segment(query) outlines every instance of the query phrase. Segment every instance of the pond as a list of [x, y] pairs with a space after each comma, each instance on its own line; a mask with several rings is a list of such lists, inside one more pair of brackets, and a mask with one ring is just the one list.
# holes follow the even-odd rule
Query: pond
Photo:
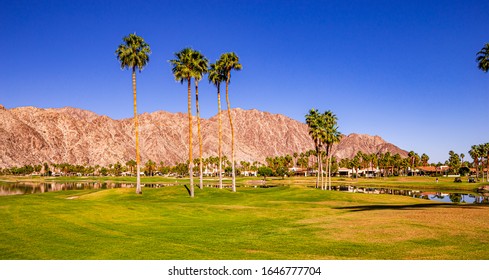
[[[342, 186], [333, 187], [333, 191], [338, 191], [358, 193], [399, 195], [434, 201], [444, 202], [448, 203], [489, 204], [489, 193], [450, 192], [441, 191], [428, 191], [405, 189], [377, 188], [367, 187]], [[33, 183], [24, 182], [20, 183], [14, 183], [0, 182], [0, 196], [33, 194], [49, 192], [73, 190], [102, 189], [125, 188], [132, 188], [136, 185], [132, 183], [96, 182], [55, 182]], [[176, 184], [142, 184], [147, 188], [157, 188], [169, 186], [173, 186]], [[269, 185], [263, 185], [259, 186], [250, 186], [257, 188], [269, 188], [275, 186]], [[205, 185], [205, 187], [219, 187], [216, 185]], [[223, 186], [227, 188], [231, 186]]]
[[[0, 182], [0, 196], [30, 194], [52, 192], [58, 191], [75, 190], [102, 189], [125, 188], [130, 188], [135, 187], [135, 184], [129, 183], [100, 182], [54, 182], [34, 183], [26, 182], [18, 183], [14, 183]], [[150, 187], [163, 187], [167, 185], [162, 184], [147, 184], [143, 186]]]
[[379, 188], [369, 187], [342, 186], [337, 187], [333, 187], [334, 192], [335, 191], [352, 192], [357, 193], [380, 194], [384, 194], [406, 196], [422, 199], [441, 202], [450, 203], [487, 204], [489, 204], [489, 193], [483, 193], [455, 192], [431, 190], [429, 191], [406, 189]]

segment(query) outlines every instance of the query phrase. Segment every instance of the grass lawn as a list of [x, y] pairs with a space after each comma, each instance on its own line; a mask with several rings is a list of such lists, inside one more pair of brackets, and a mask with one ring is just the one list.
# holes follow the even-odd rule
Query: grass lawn
[[0, 259], [485, 259], [489, 259], [489, 207], [477, 205], [457, 205], [436, 203], [402, 196], [360, 194], [323, 191], [298, 185], [290, 187], [279, 187], [264, 189], [248, 187], [239, 188], [237, 193], [212, 188], [196, 189], [196, 198], [190, 199], [182, 185], [155, 189], [143, 188], [143, 195], [136, 195], [133, 189], [67, 191], [19, 196], [0, 197]]

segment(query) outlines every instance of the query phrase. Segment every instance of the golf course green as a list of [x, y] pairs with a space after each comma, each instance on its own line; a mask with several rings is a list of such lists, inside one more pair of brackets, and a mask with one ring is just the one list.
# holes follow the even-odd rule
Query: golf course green
[[489, 259], [489, 206], [478, 204], [450, 204], [399, 196], [324, 191], [303, 185], [297, 184], [268, 188], [241, 186], [236, 194], [227, 189], [208, 188], [196, 189], [196, 197], [190, 199], [184, 185], [155, 188], [143, 188], [143, 194], [138, 196], [132, 188], [63, 191], [37, 194], [0, 197], [0, 259], [97, 259], [154, 259], [158, 260], [247, 259], [426, 259]]

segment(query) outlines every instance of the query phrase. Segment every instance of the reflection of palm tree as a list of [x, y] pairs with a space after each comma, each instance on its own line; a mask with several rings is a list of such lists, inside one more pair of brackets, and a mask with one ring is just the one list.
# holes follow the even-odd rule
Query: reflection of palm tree
[[449, 195], [449, 199], [454, 203], [458, 203], [462, 202], [462, 194], [454, 193], [450, 193]]
[[149, 45], [140, 37], [135, 34], [131, 34], [128, 36], [123, 38], [124, 43], [119, 46], [116, 51], [117, 58], [121, 63], [121, 68], [128, 68], [132, 69], [133, 100], [134, 106], [135, 141], [136, 143], [136, 156], [137, 178], [137, 184], [136, 193], [141, 194], [142, 192], [140, 182], [140, 162], [139, 139], [139, 132], [137, 111], [136, 92], [136, 68], [141, 72], [148, 62], [151, 51]]

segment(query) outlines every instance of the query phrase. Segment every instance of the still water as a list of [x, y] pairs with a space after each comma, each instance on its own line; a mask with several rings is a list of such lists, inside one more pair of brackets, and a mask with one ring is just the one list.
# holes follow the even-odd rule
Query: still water
[[[127, 183], [119, 183], [105, 182], [101, 183], [95, 182], [60, 182], [38, 183], [12, 183], [0, 182], [0, 196], [15, 195], [19, 195], [41, 193], [61, 191], [74, 190], [102, 189], [125, 188], [130, 188], [135, 187], [135, 184]], [[143, 186], [150, 187], [163, 187], [163, 184], [147, 184]]]
[[[342, 187], [333, 187], [334, 191], [375, 194], [383, 194], [407, 196], [422, 199], [450, 203], [489, 204], [489, 193], [457, 193], [433, 191], [429, 191], [402, 189], [376, 188], [366, 187], [340, 186]], [[125, 188], [133, 188], [136, 184], [128, 183], [118, 183], [106, 182], [102, 183], [88, 182], [60, 182], [38, 183], [12, 183], [0, 182], [0, 196], [16, 195], [20, 195], [51, 192], [73, 190], [102, 189]], [[156, 188], [171, 186], [175, 184], [144, 184], [143, 187]], [[261, 188], [274, 187], [272, 186], [258, 186]], [[216, 186], [208, 185], [205, 187], [218, 187]]]
[[465, 193], [453, 192], [430, 190], [430, 191], [403, 189], [378, 188], [364, 187], [344, 186], [339, 187], [333, 187], [333, 190], [338, 191], [359, 193], [378, 194], [384, 194], [406, 196], [422, 199], [441, 202], [450, 203], [456, 203], [479, 204], [483, 203], [485, 204], [489, 204], [489, 193]]

